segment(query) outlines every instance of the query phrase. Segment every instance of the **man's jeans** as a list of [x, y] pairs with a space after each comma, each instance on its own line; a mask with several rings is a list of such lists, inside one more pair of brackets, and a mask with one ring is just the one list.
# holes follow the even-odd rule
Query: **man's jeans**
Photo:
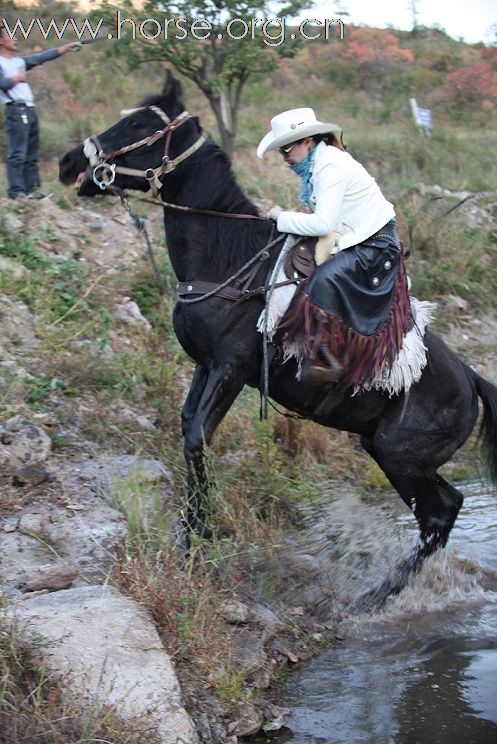
[[5, 109], [5, 117], [7, 136], [7, 161], [8, 197], [15, 198], [22, 194], [28, 194], [37, 190], [40, 185], [40, 179], [38, 166], [39, 148], [39, 136], [38, 121], [35, 107], [22, 104], [6, 104]]

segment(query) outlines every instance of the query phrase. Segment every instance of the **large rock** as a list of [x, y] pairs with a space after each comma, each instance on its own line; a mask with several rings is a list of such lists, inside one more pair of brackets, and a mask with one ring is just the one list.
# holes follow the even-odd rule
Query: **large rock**
[[18, 622], [26, 626], [27, 631], [46, 639], [49, 644], [45, 651], [47, 664], [53, 670], [64, 675], [65, 684], [90, 705], [115, 706], [116, 712], [124, 719], [142, 718], [156, 726], [157, 737], [152, 744], [193, 744], [198, 742], [193, 723], [182, 705], [179, 686], [173, 667], [156, 631], [144, 609], [109, 586], [94, 586], [68, 590], [40, 596], [16, 604], [12, 611]]
[[[127, 536], [127, 524], [123, 511], [130, 510], [146, 524], [152, 524], [168, 510], [172, 524], [175, 517], [173, 506], [175, 496], [171, 473], [160, 461], [143, 459], [130, 456], [110, 456], [104, 460], [92, 459], [70, 463], [51, 462], [51, 503], [31, 503], [7, 518], [0, 517], [0, 581], [6, 594], [10, 596], [26, 591], [30, 584], [28, 579], [38, 568], [50, 565], [55, 571], [70, 564], [79, 572], [73, 585], [80, 586], [84, 583], [103, 582]], [[16, 434], [11, 420], [3, 435], [9, 442]], [[8, 461], [12, 443], [0, 449], [0, 468], [3, 455]]]
[[[162, 513], [168, 509], [173, 509], [176, 498], [172, 473], [160, 460], [146, 459], [128, 455], [108, 456], [104, 459], [90, 459], [73, 465], [71, 475], [66, 484], [73, 483], [76, 476], [81, 489], [81, 483], [86, 484], [112, 504], [122, 506], [123, 491], [140, 491], [140, 501], [147, 519], [153, 521], [158, 512]], [[127, 487], [122, 487], [127, 480]]]
[[110, 570], [118, 549], [124, 543], [127, 533], [126, 521], [123, 515], [97, 497], [85, 494], [78, 503], [70, 503], [65, 506], [57, 504], [33, 504], [26, 507], [15, 515], [0, 521], [1, 536], [0, 543], [0, 581], [5, 594], [11, 596], [31, 590], [29, 577], [40, 568], [57, 571], [69, 565], [75, 568], [78, 576], [75, 580], [79, 585], [91, 581], [103, 581]]
[[8, 456], [12, 467], [20, 467], [24, 465], [33, 465], [41, 463], [47, 460], [50, 455], [52, 447], [51, 439], [45, 431], [22, 416], [16, 416], [8, 421], [5, 425], [2, 437], [3, 444], [7, 446]]

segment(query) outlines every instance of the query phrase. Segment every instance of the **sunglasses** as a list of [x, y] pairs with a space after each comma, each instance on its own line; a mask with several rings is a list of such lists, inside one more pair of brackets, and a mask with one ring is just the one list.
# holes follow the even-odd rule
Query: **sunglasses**
[[302, 142], [302, 140], [298, 140], [298, 141], [291, 144], [291, 145], [279, 147], [278, 150], [281, 155], [285, 156], [289, 154], [293, 149], [296, 146]]

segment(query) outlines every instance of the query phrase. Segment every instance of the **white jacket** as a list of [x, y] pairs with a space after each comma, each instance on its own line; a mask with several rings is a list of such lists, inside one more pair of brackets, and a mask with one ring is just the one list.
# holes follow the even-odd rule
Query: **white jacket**
[[374, 178], [348, 153], [321, 142], [317, 145], [313, 171], [310, 179], [311, 189], [310, 205], [314, 213], [308, 214], [301, 212], [283, 211], [278, 218], [277, 225], [279, 231], [300, 235], [323, 236], [333, 231], [338, 234], [337, 249], [341, 250], [361, 242], [375, 233], [395, 216], [393, 205], [385, 199]]

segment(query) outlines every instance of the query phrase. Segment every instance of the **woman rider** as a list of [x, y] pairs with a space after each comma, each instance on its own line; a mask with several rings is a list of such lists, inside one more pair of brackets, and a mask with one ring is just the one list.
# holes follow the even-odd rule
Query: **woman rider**
[[293, 340], [304, 331], [305, 376], [316, 381], [334, 381], [339, 379], [353, 385], [367, 382], [383, 374], [395, 360], [410, 322], [409, 302], [393, 205], [383, 195], [374, 178], [343, 147], [340, 127], [335, 124], [318, 121], [312, 108], [298, 108], [281, 113], [271, 120], [271, 130], [260, 143], [256, 152], [261, 159], [270, 150], [278, 150], [291, 169], [299, 176], [301, 183], [300, 201], [310, 207], [311, 213], [287, 211], [276, 205], [266, 215], [277, 222], [278, 231], [307, 236], [326, 236], [326, 255], [320, 250], [316, 258], [319, 265], [283, 320], [282, 325], [287, 327], [286, 340]]

